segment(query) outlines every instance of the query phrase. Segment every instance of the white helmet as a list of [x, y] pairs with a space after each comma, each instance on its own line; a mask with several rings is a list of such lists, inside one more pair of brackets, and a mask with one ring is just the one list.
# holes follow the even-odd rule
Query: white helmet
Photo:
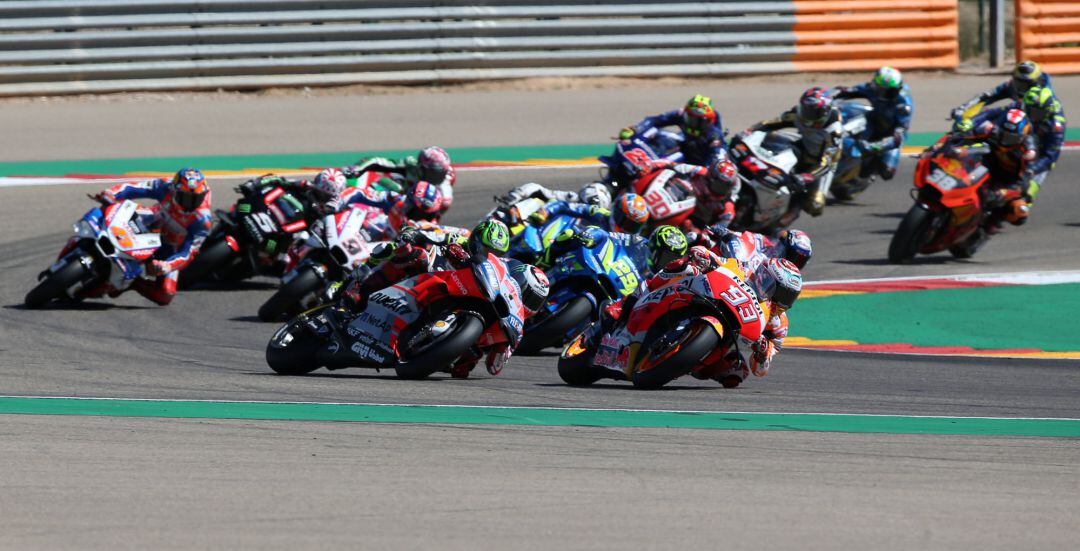
[[578, 193], [579, 198], [581, 202], [590, 205], [594, 205], [605, 209], [609, 209], [612, 201], [611, 194], [608, 188], [603, 184], [598, 182], [595, 182], [584, 185]]
[[315, 179], [313, 183], [314, 189], [318, 191], [324, 201], [332, 201], [338, 199], [345, 189], [347, 185], [347, 180], [344, 174], [339, 170], [335, 168], [329, 168], [320, 172]]

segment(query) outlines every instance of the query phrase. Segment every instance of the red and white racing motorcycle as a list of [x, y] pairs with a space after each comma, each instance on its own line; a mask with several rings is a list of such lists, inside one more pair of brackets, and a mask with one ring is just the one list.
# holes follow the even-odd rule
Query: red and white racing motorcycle
[[[419, 379], [443, 370], [463, 378], [479, 358], [488, 356], [487, 367], [492, 375], [498, 374], [521, 338], [527, 311], [522, 303], [520, 288], [511, 271], [528, 266], [513, 260], [504, 260], [489, 254], [486, 259], [467, 268], [422, 274], [376, 292], [365, 300], [358, 293], [360, 282], [354, 281], [342, 293], [338, 302], [298, 315], [278, 330], [271, 339], [266, 350], [267, 364], [276, 372], [282, 374], [303, 374], [322, 367], [330, 369], [357, 367], [394, 369], [400, 378]], [[356, 304], [367, 303], [363, 311], [353, 311]]]
[[317, 303], [317, 295], [334, 282], [340, 282], [354, 269], [365, 264], [376, 246], [394, 238], [396, 234], [386, 214], [378, 208], [365, 205], [354, 205], [338, 212], [327, 215], [313, 225], [312, 230], [306, 239], [296, 241], [289, 250], [286, 271], [280, 287], [259, 309], [258, 316], [262, 321], [276, 321], [296, 313]]

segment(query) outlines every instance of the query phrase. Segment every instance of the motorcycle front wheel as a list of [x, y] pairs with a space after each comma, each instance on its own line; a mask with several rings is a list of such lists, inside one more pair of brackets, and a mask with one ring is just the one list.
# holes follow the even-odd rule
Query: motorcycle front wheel
[[927, 235], [932, 225], [934, 214], [919, 204], [914, 204], [904, 217], [891, 240], [888, 251], [888, 259], [891, 264], [902, 264], [910, 262], [926, 242], [929, 236]]
[[593, 313], [593, 305], [585, 296], [579, 296], [568, 301], [555, 310], [549, 317], [528, 328], [522, 340], [514, 352], [520, 355], [535, 355], [545, 348], [549, 347], [562, 346], [567, 332], [585, 322]]
[[[423, 379], [436, 372], [446, 369], [478, 341], [484, 329], [484, 322], [473, 314], [458, 312], [449, 322], [442, 318], [430, 320], [428, 324], [413, 332], [400, 351], [400, 361], [395, 367], [397, 377], [404, 379]], [[449, 323], [451, 327], [442, 329], [436, 336], [433, 330], [439, 323]]]
[[647, 351], [636, 365], [631, 379], [634, 386], [643, 389], [656, 389], [679, 377], [687, 374], [719, 344], [719, 337], [715, 331], [700, 322], [694, 322], [679, 337], [666, 345], [658, 338], [648, 343], [643, 343], [640, 350]]
[[293, 319], [279, 329], [273, 336], [267, 346], [265, 355], [268, 366], [275, 372], [282, 375], [299, 375], [306, 374], [321, 367], [316, 360], [317, 351], [323, 345], [322, 341], [304, 329], [297, 319]]
[[78, 258], [74, 258], [56, 271], [50, 274], [27, 293], [24, 299], [25, 308], [34, 309], [41, 308], [54, 299], [66, 297], [68, 289], [83, 279], [87, 271], [86, 267]]

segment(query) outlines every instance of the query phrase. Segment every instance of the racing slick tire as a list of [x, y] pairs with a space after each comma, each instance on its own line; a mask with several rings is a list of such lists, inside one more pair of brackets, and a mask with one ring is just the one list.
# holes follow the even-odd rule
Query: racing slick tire
[[934, 218], [934, 213], [918, 204], [914, 204], [904, 217], [890, 241], [888, 252], [888, 259], [891, 264], [902, 264], [910, 262], [926, 242], [927, 235]]
[[312, 269], [304, 269], [297, 276], [281, 287], [259, 308], [258, 313], [259, 319], [266, 322], [279, 321], [289, 315], [298, 313], [301, 307], [300, 301], [306, 296], [320, 289], [322, 285], [322, 281], [318, 274]]
[[179, 273], [178, 288], [188, 288], [193, 284], [205, 281], [211, 277], [216, 271], [228, 265], [236, 254], [229, 245], [224, 236], [219, 240], [209, 243], [202, 247], [191, 263]]
[[[485, 328], [483, 321], [475, 315], [467, 312], [459, 312], [452, 323], [452, 327], [443, 334], [433, 339], [418, 343], [409, 342], [401, 352], [401, 359], [395, 367], [395, 371], [398, 377], [404, 379], [423, 379], [436, 372], [448, 369], [464, 353], [477, 342]], [[430, 320], [429, 324], [434, 324], [439, 320]], [[415, 339], [418, 331], [409, 340]]]
[[[652, 343], [643, 343], [640, 350], [648, 352], [638, 361], [631, 379], [634, 386], [641, 389], [656, 389], [679, 377], [687, 374], [719, 344], [719, 337], [715, 331], [703, 323], [695, 322], [671, 347], [657, 348], [655, 339]], [[641, 370], [643, 363], [651, 363], [651, 367]]]
[[592, 361], [595, 355], [579, 345], [577, 353], [571, 353], [570, 349], [584, 337], [579, 334], [567, 347], [561, 355], [558, 362], [558, 374], [563, 381], [572, 386], [589, 386], [606, 376], [605, 370], [592, 366]]
[[[316, 360], [317, 352], [324, 343], [295, 322], [297, 320], [291, 320], [277, 331], [270, 340], [267, 346], [265, 355], [268, 366], [275, 372], [282, 375], [299, 375], [306, 374], [321, 367]], [[288, 334], [293, 338], [287, 343], [282, 342]]]
[[64, 298], [69, 288], [83, 279], [87, 272], [86, 266], [78, 259], [73, 259], [58, 270], [50, 274], [27, 293], [24, 299], [25, 308], [34, 309], [41, 308], [54, 299]]
[[550, 347], [562, 346], [567, 332], [585, 322], [593, 314], [593, 306], [591, 301], [582, 295], [568, 301], [557, 309], [548, 317], [527, 330], [514, 353], [521, 355], [535, 355], [545, 348]]

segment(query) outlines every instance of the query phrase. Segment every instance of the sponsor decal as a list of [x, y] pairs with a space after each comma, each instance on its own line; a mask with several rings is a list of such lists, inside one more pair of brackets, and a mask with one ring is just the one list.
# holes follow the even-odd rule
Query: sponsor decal
[[382, 292], [377, 292], [370, 297], [370, 302], [381, 306], [401, 315], [408, 314], [411, 310], [409, 303], [403, 296], [393, 297]]
[[328, 349], [331, 354], [337, 354], [340, 350], [340, 343], [335, 340], [328, 343]]
[[457, 290], [461, 294], [468, 294], [468, 290], [464, 284], [461, 280], [456, 271], [450, 273], [450, 279], [454, 284]]
[[356, 341], [351, 347], [351, 351], [361, 357], [373, 360], [379, 363], [385, 363], [386, 359], [384, 355], [380, 353], [372, 347]]

